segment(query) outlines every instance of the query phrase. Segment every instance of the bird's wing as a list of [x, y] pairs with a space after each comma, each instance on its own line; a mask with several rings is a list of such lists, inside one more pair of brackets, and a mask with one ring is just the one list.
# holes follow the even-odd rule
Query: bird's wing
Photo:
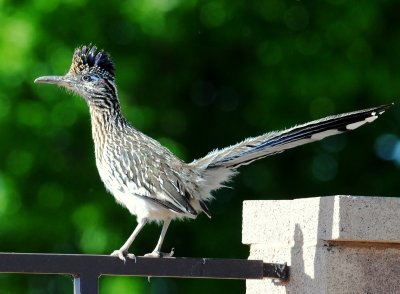
[[140, 140], [140, 144], [136, 143], [131, 143], [120, 150], [122, 158], [127, 158], [127, 167], [129, 171], [128, 176], [131, 182], [134, 183], [131, 193], [144, 198], [163, 207], [178, 213], [195, 216], [198, 214], [191, 204], [192, 195], [184, 184], [184, 180], [180, 176], [179, 171], [183, 168], [176, 165], [183, 164], [180, 160], [173, 156], [167, 149], [151, 138], [141, 134], [144, 138]]

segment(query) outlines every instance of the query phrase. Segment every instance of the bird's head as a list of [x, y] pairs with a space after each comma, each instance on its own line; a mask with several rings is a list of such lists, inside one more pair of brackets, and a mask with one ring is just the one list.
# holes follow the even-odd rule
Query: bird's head
[[67, 74], [63, 76], [46, 76], [40, 77], [35, 80], [36, 83], [42, 83], [55, 84], [65, 88], [81, 96], [89, 103], [95, 101], [100, 102], [108, 97], [111, 98], [116, 97], [115, 76], [115, 68], [109, 54], [101, 50], [98, 50], [96, 46], [89, 45], [76, 48], [72, 60], [71, 66]]

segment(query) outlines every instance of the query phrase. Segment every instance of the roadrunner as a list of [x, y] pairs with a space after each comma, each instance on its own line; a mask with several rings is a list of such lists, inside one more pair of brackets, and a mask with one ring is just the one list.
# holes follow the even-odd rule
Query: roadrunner
[[137, 130], [126, 120], [121, 111], [115, 81], [115, 67], [108, 53], [90, 45], [77, 48], [73, 55], [72, 64], [67, 74], [63, 76], [46, 76], [37, 78], [34, 82], [54, 84], [65, 88], [83, 97], [89, 107], [97, 168], [107, 190], [115, 197], [116, 201], [127, 208], [131, 214], [136, 215], [138, 224], [130, 236], [120, 249], [114, 251], [111, 255], [116, 256], [125, 261], [125, 257], [136, 258], [128, 250], [135, 238], [146, 223], [153, 221], [164, 224], [155, 250], [144, 256], [155, 257], [166, 256], [160, 250], [169, 225], [172, 219], [195, 218], [202, 212], [211, 217], [207, 204], [213, 198], [212, 192], [224, 186], [237, 172], [238, 167], [249, 164], [254, 161], [281, 152], [288, 149], [357, 128], [373, 121], [392, 104], [327, 117], [300, 125], [281, 131], [270, 132], [253, 138], [248, 138], [237, 144], [218, 150], [214, 150], [205, 156], [190, 163], [185, 163], [156, 141]]

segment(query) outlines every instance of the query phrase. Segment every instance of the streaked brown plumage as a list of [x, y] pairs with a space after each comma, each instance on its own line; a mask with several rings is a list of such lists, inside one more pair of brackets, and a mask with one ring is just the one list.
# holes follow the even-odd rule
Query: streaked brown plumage
[[190, 163], [183, 162], [155, 140], [135, 129], [122, 115], [115, 84], [115, 67], [108, 54], [90, 45], [77, 48], [74, 53], [71, 68], [65, 76], [50, 76], [37, 78], [35, 82], [56, 84], [71, 90], [84, 98], [89, 107], [95, 151], [96, 163], [100, 176], [106, 187], [119, 203], [126, 207], [131, 213], [137, 216], [138, 224], [133, 233], [119, 250], [115, 250], [112, 254], [125, 261], [125, 256], [134, 257], [128, 253], [129, 247], [143, 226], [149, 221], [163, 222], [163, 227], [157, 246], [148, 256], [158, 257], [162, 255], [160, 251], [165, 234], [171, 220], [178, 218], [194, 218], [201, 212], [210, 213], [206, 203], [212, 199], [212, 191], [217, 190], [235, 174], [238, 167], [294, 147], [357, 128], [376, 119], [389, 105], [328, 117], [301, 125], [282, 131], [272, 132], [256, 137], [247, 139], [235, 145], [211, 152], [206, 156]]

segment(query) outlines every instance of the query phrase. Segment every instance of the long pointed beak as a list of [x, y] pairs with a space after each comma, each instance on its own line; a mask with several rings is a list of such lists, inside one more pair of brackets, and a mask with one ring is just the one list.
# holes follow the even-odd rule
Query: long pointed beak
[[44, 76], [42, 77], [36, 78], [34, 82], [37, 83], [42, 83], [55, 84], [61, 86], [67, 87], [67, 88], [72, 86], [73, 83], [74, 85], [74, 81], [67, 76]]

